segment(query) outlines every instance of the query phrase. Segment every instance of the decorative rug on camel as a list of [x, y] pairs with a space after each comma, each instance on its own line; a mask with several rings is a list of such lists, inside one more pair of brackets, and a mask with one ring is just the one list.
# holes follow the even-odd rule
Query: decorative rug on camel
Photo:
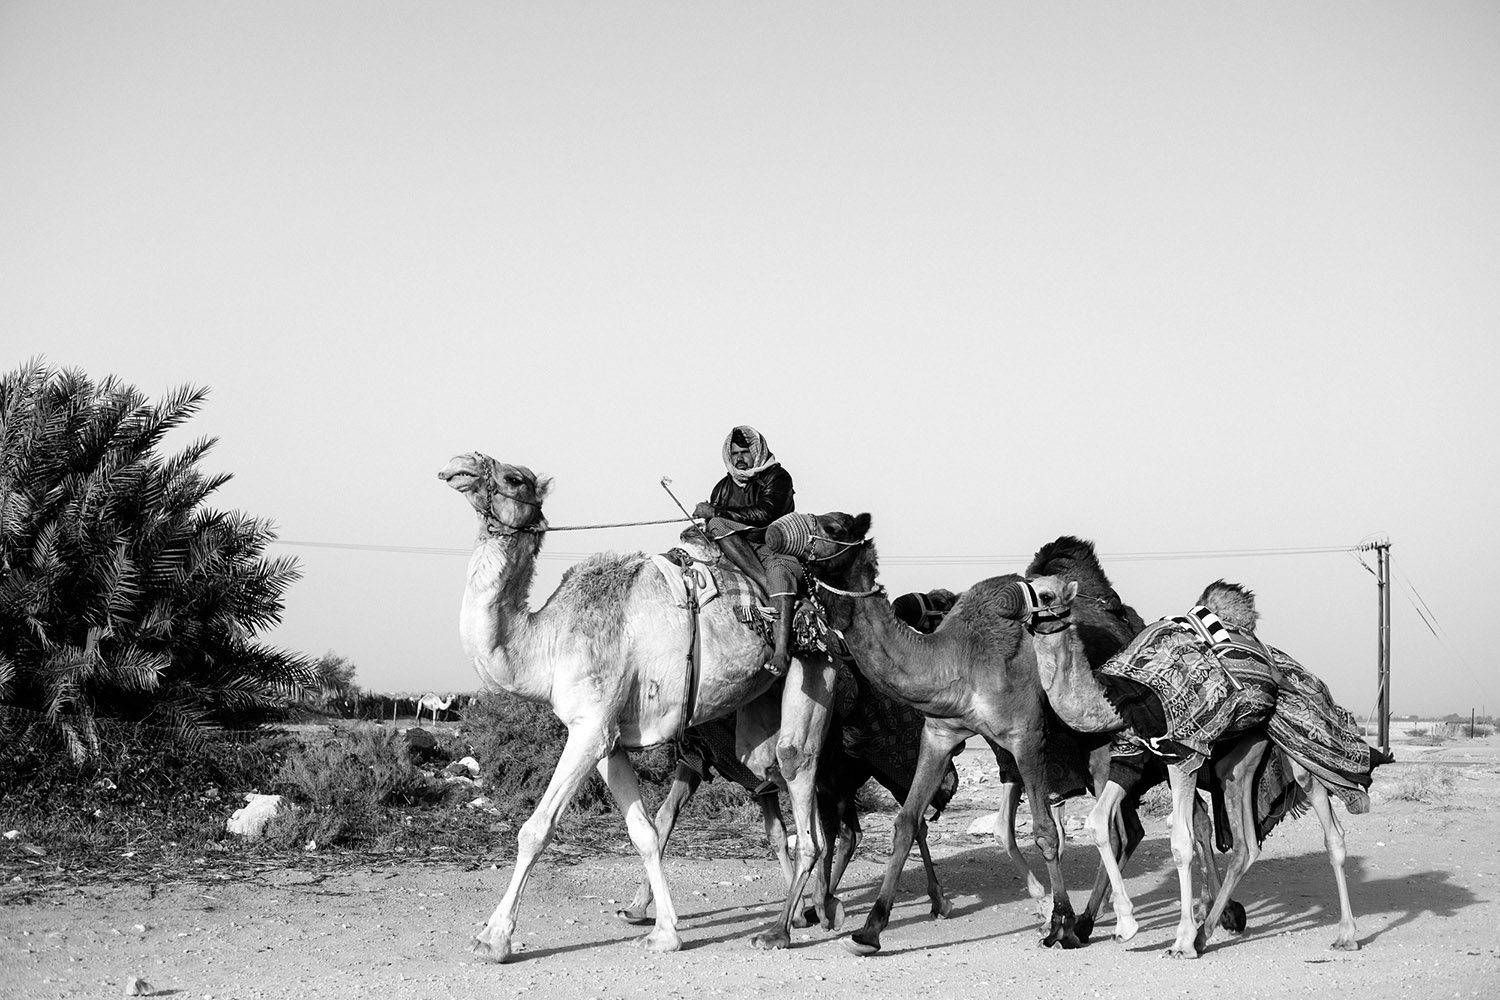
[[[1195, 621], [1186, 616], [1164, 619], [1146, 627], [1126, 648], [1103, 664], [1098, 676], [1108, 696], [1138, 737], [1159, 753], [1169, 748], [1164, 744], [1175, 743], [1189, 751], [1207, 756], [1213, 743], [1226, 733], [1239, 731], [1272, 713], [1277, 689], [1269, 665], [1240, 643], [1209, 644]], [[1157, 709], [1137, 686], [1147, 688], [1161, 707]]]

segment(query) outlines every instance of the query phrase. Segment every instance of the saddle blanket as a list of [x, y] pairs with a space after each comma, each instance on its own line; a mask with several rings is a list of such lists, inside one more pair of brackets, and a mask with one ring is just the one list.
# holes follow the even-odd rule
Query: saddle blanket
[[1335, 702], [1326, 683], [1281, 650], [1271, 647], [1270, 651], [1279, 676], [1276, 707], [1268, 725], [1269, 734], [1274, 744], [1320, 779], [1329, 790], [1341, 798], [1352, 814], [1368, 811], [1369, 801], [1367, 792], [1372, 776], [1371, 747], [1363, 740], [1363, 730], [1352, 713]]
[[[651, 560], [671, 589], [675, 603], [682, 608], [689, 607], [689, 587], [695, 591], [697, 607], [702, 608], [717, 598], [724, 599], [737, 619], [769, 644], [774, 645], [772, 626], [777, 619], [776, 610], [766, 606], [759, 586], [739, 569], [726, 561], [712, 563], [699, 559], [683, 548], [676, 548], [665, 554], [652, 555]], [[792, 644], [794, 653], [829, 652], [827, 622], [821, 606], [810, 600], [803, 600], [798, 605], [794, 621]]]
[[[1178, 744], [1191, 753], [1207, 755], [1212, 744], [1223, 736], [1249, 729], [1270, 717], [1276, 702], [1276, 685], [1269, 665], [1241, 643], [1210, 644], [1196, 622], [1186, 617], [1164, 619], [1147, 627], [1127, 648], [1108, 660], [1099, 670], [1100, 681], [1137, 732], [1137, 737], [1158, 752], [1162, 743]], [[1111, 677], [1147, 687], [1160, 702], [1162, 720], [1154, 726], [1141, 719], [1139, 699], [1124, 685], [1111, 685]]]

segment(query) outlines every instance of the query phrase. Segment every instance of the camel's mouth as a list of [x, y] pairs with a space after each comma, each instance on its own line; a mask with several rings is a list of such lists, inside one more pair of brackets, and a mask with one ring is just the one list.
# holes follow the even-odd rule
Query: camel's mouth
[[475, 488], [480, 479], [480, 473], [470, 464], [455, 461], [437, 473], [437, 477], [459, 492], [468, 492]]

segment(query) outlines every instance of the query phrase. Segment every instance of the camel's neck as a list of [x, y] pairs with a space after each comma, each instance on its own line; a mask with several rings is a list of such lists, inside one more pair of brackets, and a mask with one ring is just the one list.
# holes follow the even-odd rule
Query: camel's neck
[[931, 715], [957, 718], [967, 711], [969, 686], [963, 683], [960, 658], [954, 655], [953, 644], [941, 636], [920, 634], [899, 621], [885, 595], [860, 598], [839, 598], [851, 602], [851, 624], [845, 631], [844, 638], [861, 672], [883, 693]]
[[541, 535], [521, 534], [503, 538], [481, 537], [470, 560], [467, 585], [460, 612], [460, 633], [466, 654], [471, 657], [482, 680], [531, 700], [546, 700], [550, 694], [551, 676], [532, 676], [541, 658], [527, 655], [534, 628], [528, 602]]
[[1113, 732], [1125, 728], [1124, 721], [1111, 703], [1086, 657], [1083, 643], [1072, 628], [1050, 635], [1037, 634], [1033, 638], [1039, 677], [1049, 702], [1060, 719], [1069, 727], [1080, 732]]

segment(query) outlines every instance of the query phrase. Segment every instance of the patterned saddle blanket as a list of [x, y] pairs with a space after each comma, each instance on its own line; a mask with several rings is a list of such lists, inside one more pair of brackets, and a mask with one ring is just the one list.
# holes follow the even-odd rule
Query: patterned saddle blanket
[[[1214, 741], [1265, 722], [1275, 709], [1277, 688], [1272, 668], [1261, 650], [1233, 639], [1207, 608], [1194, 608], [1188, 615], [1163, 619], [1151, 625], [1099, 669], [1100, 681], [1134, 731], [1134, 738], [1152, 751], [1180, 759], [1191, 754], [1207, 755]], [[1160, 706], [1145, 704], [1135, 685], [1148, 689]]]
[[[738, 620], [768, 644], [774, 644], [773, 627], [778, 618], [776, 610], [766, 605], [762, 592], [753, 580], [728, 561], [705, 559], [686, 548], [680, 547], [652, 556], [651, 560], [671, 588], [679, 607], [705, 607], [715, 600], [725, 600]], [[794, 620], [792, 639], [793, 654], [828, 653], [830, 649], [826, 617], [820, 605], [804, 597], [798, 604]]]
[[[1334, 701], [1327, 684], [1283, 651], [1268, 645], [1250, 646], [1216, 630], [1212, 614], [1198, 607], [1184, 617], [1165, 619], [1149, 627], [1126, 649], [1101, 667], [1101, 681], [1110, 689], [1106, 674], [1146, 685], [1160, 700], [1166, 732], [1154, 737], [1127, 731], [1111, 748], [1118, 757], [1149, 750], [1172, 758], [1173, 743], [1204, 755], [1212, 741], [1265, 723], [1272, 745], [1315, 775], [1355, 813], [1367, 811], [1372, 767], [1371, 750], [1354, 715]], [[1265, 811], [1292, 781], [1285, 767], [1273, 755], [1272, 766], [1259, 782], [1260, 808]]]

